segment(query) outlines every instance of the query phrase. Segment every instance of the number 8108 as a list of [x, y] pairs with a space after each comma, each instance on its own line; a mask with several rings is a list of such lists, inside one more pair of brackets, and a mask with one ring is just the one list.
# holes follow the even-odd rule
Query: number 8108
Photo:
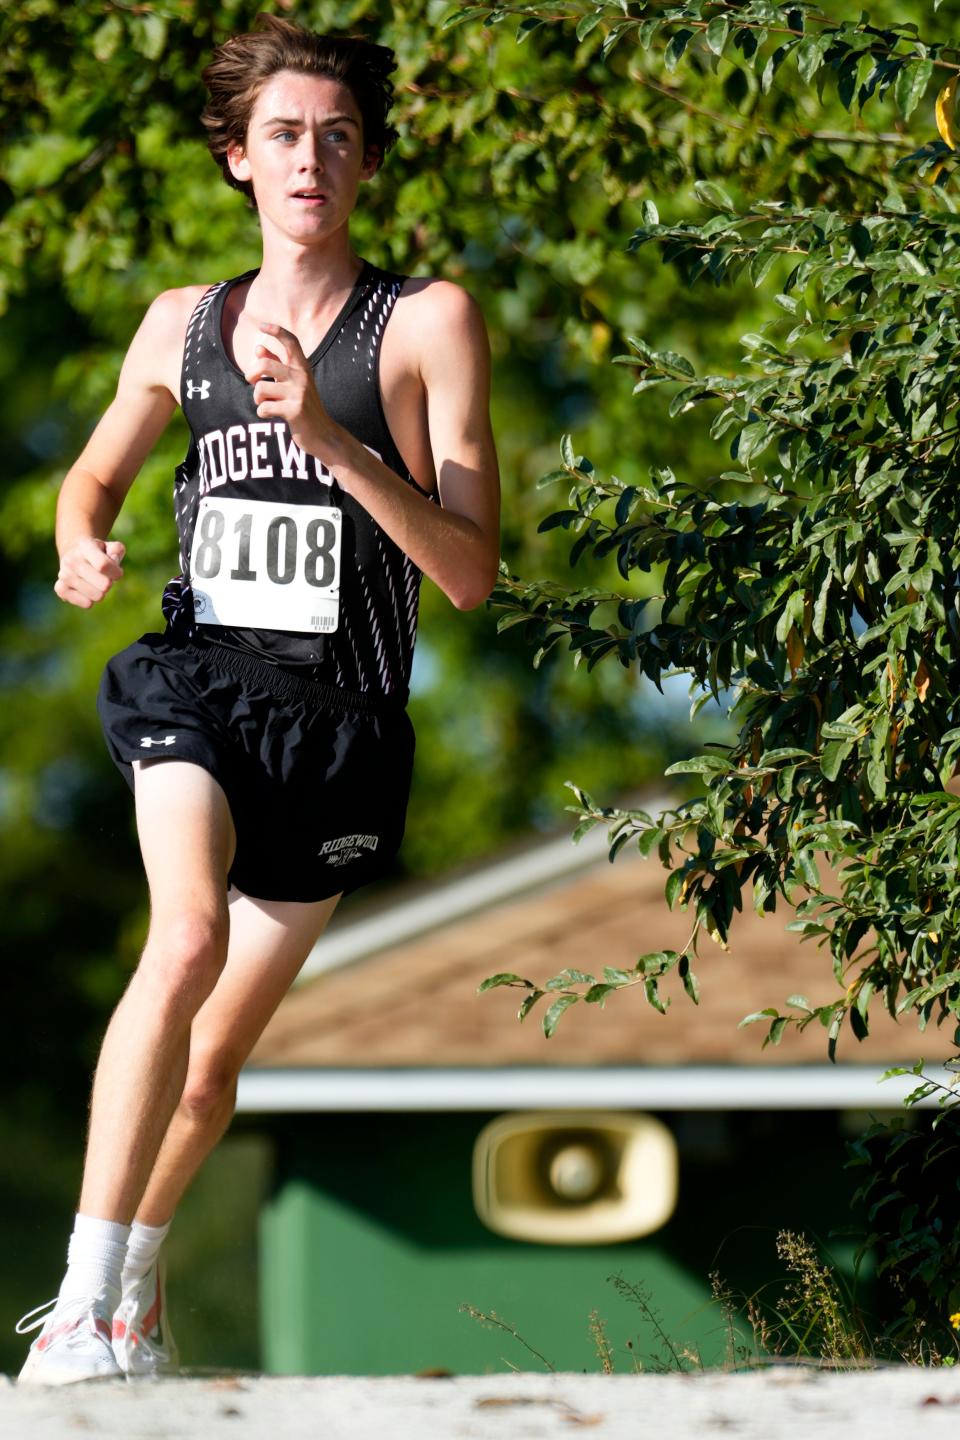
[[[275, 515], [267, 525], [262, 548], [254, 543], [254, 514], [248, 512], [240, 514], [233, 527], [235, 563], [230, 570], [230, 580], [256, 582], [259, 570], [252, 565], [252, 550], [261, 551], [253, 559], [264, 566], [268, 580], [277, 585], [287, 585], [296, 578], [300, 559], [300, 534], [295, 518], [290, 515]], [[312, 587], [327, 588], [336, 580], [335, 549], [338, 531], [332, 521], [321, 517], [313, 517], [306, 523], [303, 538], [303, 580]], [[193, 574], [197, 579], [210, 580], [219, 575], [224, 562], [224, 536], [227, 520], [221, 510], [210, 506], [202, 516], [193, 556]]]

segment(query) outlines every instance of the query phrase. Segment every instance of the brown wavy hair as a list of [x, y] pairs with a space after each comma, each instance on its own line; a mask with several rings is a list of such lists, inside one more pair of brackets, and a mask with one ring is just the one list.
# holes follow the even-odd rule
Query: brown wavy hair
[[317, 34], [276, 16], [260, 12], [254, 21], [255, 30], [233, 36], [217, 47], [201, 75], [209, 97], [200, 119], [207, 131], [207, 145], [227, 184], [245, 194], [252, 208], [257, 208], [251, 182], [237, 180], [228, 169], [227, 150], [233, 144], [245, 146], [250, 117], [262, 84], [275, 73], [286, 70], [334, 78], [350, 90], [361, 114], [364, 150], [377, 149], [380, 166], [388, 149], [400, 136], [387, 117], [395, 90], [390, 76], [397, 64], [393, 49], [358, 37], [334, 37]]

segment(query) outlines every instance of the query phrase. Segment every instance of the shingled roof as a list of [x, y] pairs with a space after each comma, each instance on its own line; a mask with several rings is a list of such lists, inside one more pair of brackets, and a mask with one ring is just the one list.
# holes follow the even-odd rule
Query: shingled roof
[[[525, 991], [509, 987], [477, 994], [480, 981], [498, 971], [512, 971], [540, 983], [566, 966], [601, 975], [604, 965], [630, 969], [640, 954], [659, 949], [682, 949], [690, 934], [692, 914], [665, 905], [666, 872], [656, 858], [645, 860], [626, 849], [610, 864], [602, 831], [586, 837], [578, 869], [533, 882], [508, 895], [503, 884], [490, 886], [501, 897], [442, 921], [444, 889], [464, 881], [439, 881], [416, 897], [433, 903], [432, 922], [390, 944], [390, 916], [409, 910], [409, 898], [403, 890], [377, 909], [377, 952], [344, 960], [343, 940], [365, 920], [335, 920], [321, 944], [340, 959], [288, 993], [252, 1054], [249, 1067], [372, 1069], [389, 1067], [624, 1066], [733, 1065], [759, 1068], [827, 1063], [827, 1032], [816, 1020], [801, 1032], [788, 1026], [779, 1045], [762, 1047], [767, 1021], [738, 1028], [744, 1015], [773, 1005], [788, 1014], [787, 997], [800, 993], [815, 1007], [838, 997], [829, 951], [784, 929], [794, 913], [780, 902], [776, 913], [760, 917], [750, 908], [734, 916], [728, 953], [703, 937], [694, 967], [700, 983], [700, 1004], [690, 1001], [675, 971], [660, 986], [670, 1003], [664, 1016], [647, 1004], [641, 986], [609, 995], [604, 1006], [577, 1004], [564, 1015], [553, 1038], [546, 1039], [539, 1023], [546, 1001], [521, 1024], [515, 1016]], [[921, 1031], [912, 1012], [894, 1021], [875, 998], [870, 1014], [870, 1036], [859, 1043], [845, 1024], [836, 1049], [839, 1065], [937, 1063], [956, 1054], [950, 1024]], [[480, 896], [486, 874], [505, 873], [502, 859], [497, 867], [478, 867], [469, 878]], [[535, 845], [515, 858], [518, 871], [537, 857]]]

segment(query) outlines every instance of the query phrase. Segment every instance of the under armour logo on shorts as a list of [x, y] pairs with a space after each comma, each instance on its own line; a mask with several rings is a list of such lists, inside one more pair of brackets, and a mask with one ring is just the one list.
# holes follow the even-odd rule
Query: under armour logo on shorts
[[188, 398], [193, 398], [196, 393], [202, 399], [208, 398], [210, 391], [210, 381], [205, 379], [196, 385], [193, 381], [187, 380], [187, 390]]
[[149, 748], [155, 745], [169, 746], [176, 742], [176, 736], [169, 735], [161, 739], [155, 739], [148, 737], [142, 737], [140, 744], [142, 748]]

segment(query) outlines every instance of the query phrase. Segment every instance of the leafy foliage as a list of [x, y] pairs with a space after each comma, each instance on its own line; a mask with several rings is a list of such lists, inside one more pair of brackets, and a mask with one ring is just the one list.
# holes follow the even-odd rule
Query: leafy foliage
[[[861, 1135], [847, 1143], [847, 1168], [864, 1169], [864, 1180], [852, 1198], [865, 1212], [868, 1230], [854, 1258], [858, 1266], [868, 1253], [877, 1263], [877, 1274], [886, 1275], [900, 1294], [900, 1310], [887, 1329], [890, 1337], [939, 1354], [956, 1348], [956, 1338], [951, 1327], [959, 1327], [958, 1240], [955, 1219], [960, 1179], [957, 1174], [958, 1128], [958, 1099], [953, 1076], [948, 1086], [924, 1073], [922, 1060], [910, 1068], [893, 1066], [883, 1077], [912, 1074], [922, 1080], [903, 1102], [910, 1108], [936, 1094], [938, 1106], [929, 1123], [917, 1117], [896, 1116], [890, 1121], [874, 1121]], [[960, 1070], [960, 1062], [948, 1061], [947, 1070]]]
[[[831, 1059], [844, 1019], [858, 1039], [867, 1034], [872, 998], [894, 1014], [913, 1009], [922, 1027], [960, 1016], [960, 909], [955, 883], [960, 800], [947, 788], [957, 768], [960, 607], [956, 458], [960, 436], [954, 380], [960, 259], [950, 144], [918, 135], [911, 153], [894, 157], [877, 131], [874, 170], [837, 179], [831, 140], [816, 163], [808, 155], [758, 201], [739, 203], [718, 183], [691, 182], [702, 213], [694, 220], [663, 221], [652, 198], [628, 244], [632, 253], [654, 244], [687, 285], [725, 286], [745, 272], [766, 301], [763, 322], [741, 338], [746, 353], [737, 374], [699, 369], [684, 355], [628, 334], [629, 352], [612, 357], [636, 376], [635, 394], [654, 389], [687, 435], [701, 413], [730, 458], [720, 474], [677, 476], [678, 466], [654, 466], [643, 484], [602, 477], [564, 436], [561, 470], [544, 477], [569, 484], [568, 502], [541, 523], [574, 534], [570, 564], [615, 561], [617, 585], [576, 588], [505, 577], [498, 598], [508, 625], [522, 623], [539, 657], [565, 641], [577, 664], [613, 656], [659, 685], [667, 674], [688, 674], [696, 710], [729, 697], [737, 738], [667, 768], [666, 774], [699, 776], [704, 790], [659, 817], [602, 807], [575, 786], [579, 830], [609, 824], [612, 856], [630, 840], [671, 870], [665, 898], [695, 912], [685, 950], [644, 956], [629, 975], [602, 988], [641, 983], [658, 1009], [657, 980], [676, 965], [696, 1001], [690, 966], [701, 930], [725, 946], [734, 913], [750, 902], [760, 914], [775, 910], [778, 896], [797, 908], [789, 927], [829, 948], [840, 996], [824, 1007], [789, 997], [799, 1016], [767, 1009], [742, 1021], [770, 1020], [765, 1043], [778, 1043], [787, 1025], [823, 1024]], [[725, 56], [766, 94], [787, 59], [796, 59], [795, 85], [819, 90], [864, 124], [871, 109], [894, 103], [901, 137], [936, 71], [956, 74], [955, 46], [921, 39], [914, 24], [835, 21], [810, 5], [699, 3], [612, 19], [612, 6], [594, 7], [598, 25], [670, 74], [684, 58], [696, 69]], [[591, 975], [584, 994], [561, 983], [543, 1027], [551, 1034], [564, 1003], [602, 998]], [[797, 204], [798, 172], [825, 180], [826, 199]], [[817, 856], [839, 867], [839, 895], [822, 889]], [[544, 25], [561, 12], [535, 7]]]

